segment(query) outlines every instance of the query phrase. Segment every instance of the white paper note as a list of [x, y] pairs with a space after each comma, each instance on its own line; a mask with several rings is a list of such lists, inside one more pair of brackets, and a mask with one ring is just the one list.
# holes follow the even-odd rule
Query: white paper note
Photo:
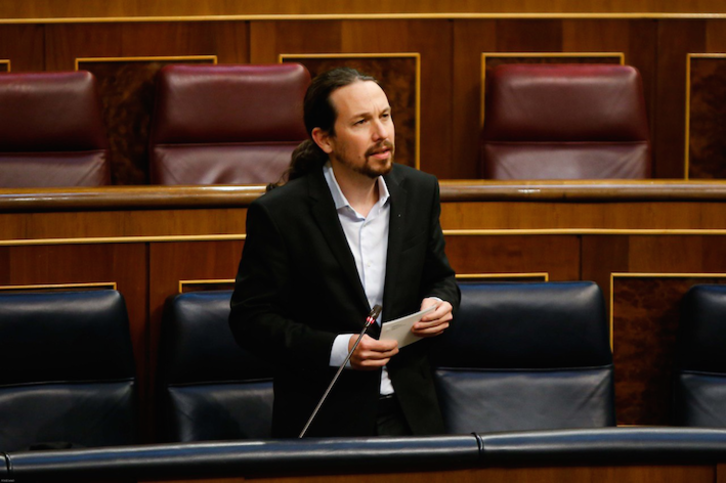
[[426, 314], [434, 310], [438, 305], [434, 305], [423, 310], [395, 320], [383, 323], [381, 331], [380, 340], [397, 340], [399, 349], [404, 347], [421, 339], [421, 337], [414, 335], [411, 331], [412, 326], [422, 318]]

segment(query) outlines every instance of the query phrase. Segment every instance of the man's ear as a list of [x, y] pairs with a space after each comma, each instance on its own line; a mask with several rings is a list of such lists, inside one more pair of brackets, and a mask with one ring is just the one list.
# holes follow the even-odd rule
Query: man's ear
[[327, 154], [329, 154], [333, 152], [332, 136], [327, 132], [317, 127], [312, 130], [311, 135], [314, 142]]

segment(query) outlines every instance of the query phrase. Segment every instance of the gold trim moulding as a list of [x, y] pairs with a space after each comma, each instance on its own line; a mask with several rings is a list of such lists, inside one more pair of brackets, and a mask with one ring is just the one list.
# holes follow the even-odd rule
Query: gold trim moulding
[[150, 62], [157, 61], [162, 62], [185, 61], [192, 61], [211, 60], [213, 65], [218, 65], [218, 59], [217, 55], [191, 55], [189, 56], [131, 56], [125, 57], [121, 56], [107, 57], [80, 57], [75, 59], [75, 70], [78, 71], [80, 63], [121, 62]]
[[[443, 234], [448, 237], [477, 236], [583, 236], [588, 235], [633, 236], [726, 236], [726, 229], [595, 229], [591, 228], [539, 229], [444, 229]], [[245, 241], [247, 234], [207, 234], [203, 235], [172, 235], [138, 236], [49, 238], [18, 239], [0, 240], [0, 247], [58, 245], [115, 244], [138, 243], [208, 242], [213, 241]]]
[[10, 73], [11, 71], [11, 61], [8, 59], [0, 59], [0, 65], [7, 65], [7, 71], [4, 73]]
[[219, 234], [217, 235], [169, 235], [145, 236], [92, 237], [56, 238], [0, 240], [0, 247], [17, 246], [67, 245], [104, 244], [149, 243], [197, 242], [220, 241], [242, 241], [246, 239], [246, 234]]
[[261, 14], [203, 15], [114, 16], [104, 17], [22, 17], [0, 19], [0, 24], [53, 24], [86, 23], [177, 22], [211, 22], [234, 21], [312, 21], [329, 20], [334, 21], [357, 20], [464, 20], [531, 19], [535, 20], [544, 19], [562, 20], [581, 19], [612, 19], [633, 20], [648, 19], [705, 20], [726, 18], [726, 12], [714, 13], [661, 13], [643, 12], [595, 13], [577, 12], [555, 13], [479, 13], [450, 12], [446, 13], [372, 13], [348, 14]]
[[0, 285], [0, 291], [10, 291], [33, 290], [48, 290], [63, 289], [86, 288], [103, 288], [117, 290], [117, 282], [91, 282], [89, 283], [72, 283], [50, 284], [40, 284], [18, 285], [6, 285], [4, 286]]
[[525, 272], [516, 272], [510, 273], [498, 272], [496, 273], [458, 273], [455, 275], [455, 279], [464, 281], [469, 280], [492, 280], [508, 278], [510, 279], [519, 278], [542, 278], [545, 283], [549, 281], [549, 272], [533, 272], [529, 273]]
[[181, 294], [185, 285], [212, 285], [219, 284], [234, 283], [236, 279], [199, 279], [195, 280], [179, 280], [178, 285], [178, 293]]

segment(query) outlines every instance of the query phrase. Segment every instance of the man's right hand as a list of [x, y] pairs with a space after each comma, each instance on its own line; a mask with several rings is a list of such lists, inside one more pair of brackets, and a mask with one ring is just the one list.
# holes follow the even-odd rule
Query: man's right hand
[[[398, 353], [398, 348], [397, 341], [393, 340], [377, 340], [365, 334], [350, 359], [351, 368], [358, 370], [375, 370], [386, 365], [389, 361], [391, 357]], [[348, 349], [350, 351], [355, 343], [358, 335], [352, 335], [349, 340]]]

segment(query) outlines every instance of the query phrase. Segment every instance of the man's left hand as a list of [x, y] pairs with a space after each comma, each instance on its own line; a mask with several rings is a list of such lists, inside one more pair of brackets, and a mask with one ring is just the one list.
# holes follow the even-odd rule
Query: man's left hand
[[452, 319], [452, 306], [449, 302], [443, 301], [433, 298], [427, 298], [422, 301], [421, 311], [433, 305], [437, 307], [432, 311], [427, 314], [418, 322], [413, 325], [412, 330], [412, 334], [422, 337], [433, 337], [442, 334], [444, 330], [449, 327], [449, 323]]

